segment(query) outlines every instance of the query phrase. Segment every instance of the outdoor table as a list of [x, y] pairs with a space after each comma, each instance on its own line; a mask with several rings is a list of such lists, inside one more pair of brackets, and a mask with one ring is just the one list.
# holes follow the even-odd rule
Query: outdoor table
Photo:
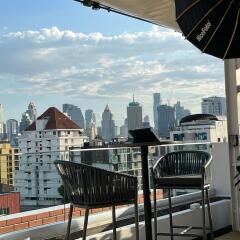
[[[145, 225], [145, 232], [146, 240], [152, 240], [152, 226], [151, 222], [152, 220], [151, 213], [152, 213], [151, 208], [150, 189], [149, 178], [149, 174], [148, 153], [148, 147], [151, 146], [157, 146], [166, 145], [172, 143], [171, 141], [164, 141], [160, 140], [155, 136], [153, 132], [150, 133], [153, 134], [154, 138], [152, 139], [155, 141], [148, 141], [144, 142], [144, 135], [141, 140], [140, 138], [136, 139], [137, 136], [134, 137], [134, 143], [122, 144], [117, 144], [117, 147], [140, 147], [141, 149], [141, 154], [142, 172], [143, 192], [144, 201], [144, 205]], [[137, 129], [130, 132], [130, 133], [136, 131], [141, 131], [141, 129]], [[145, 129], [143, 130], [147, 130], [151, 131], [150, 129]], [[147, 138], [150, 136], [146, 136]]]

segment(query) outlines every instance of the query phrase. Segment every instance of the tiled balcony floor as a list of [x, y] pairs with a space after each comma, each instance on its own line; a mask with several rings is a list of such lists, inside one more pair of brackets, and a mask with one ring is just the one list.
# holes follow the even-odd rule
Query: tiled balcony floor
[[216, 239], [219, 240], [239, 240], [240, 238], [240, 232], [233, 232], [229, 233], [218, 238]]

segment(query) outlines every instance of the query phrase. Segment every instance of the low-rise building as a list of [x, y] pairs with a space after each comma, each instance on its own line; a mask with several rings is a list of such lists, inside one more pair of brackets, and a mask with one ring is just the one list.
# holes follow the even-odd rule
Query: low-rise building
[[172, 141], [176, 141], [184, 143], [191, 142], [191, 143], [196, 142], [226, 142], [228, 134], [227, 133], [227, 122], [226, 117], [222, 116], [216, 116], [209, 114], [193, 114], [195, 115], [190, 115], [185, 117], [181, 119], [180, 124], [179, 126], [175, 128], [175, 130], [170, 132], [170, 137]]
[[0, 193], [0, 216], [13, 214], [21, 212], [20, 211], [20, 194], [17, 192], [13, 192], [9, 193]]

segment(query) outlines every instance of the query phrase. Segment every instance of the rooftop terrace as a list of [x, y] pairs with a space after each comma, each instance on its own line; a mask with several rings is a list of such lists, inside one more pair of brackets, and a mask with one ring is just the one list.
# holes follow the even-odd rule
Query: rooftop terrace
[[[8, 240], [13, 239], [45, 239], [64, 239], [67, 223], [67, 218], [69, 210], [69, 204], [65, 204], [56, 206], [38, 209], [0, 217], [0, 239]], [[211, 199], [211, 208], [213, 217], [214, 229], [216, 236], [231, 231], [231, 220], [230, 177], [227, 169], [229, 168], [228, 163], [228, 147], [227, 143], [202, 143], [202, 145], [197, 144], [171, 145], [159, 147], [158, 155], [170, 151], [181, 148], [182, 149], [197, 148], [205, 146], [205, 150], [209, 151], [213, 155], [212, 170], [211, 189], [210, 193]], [[174, 223], [182, 225], [187, 225], [190, 223], [195, 226], [200, 226], [201, 222], [199, 213], [200, 209], [195, 209], [191, 208], [191, 204], [200, 201], [200, 192], [194, 192], [180, 191], [174, 193], [173, 201], [174, 211]], [[112, 232], [112, 227], [111, 210], [108, 208], [92, 210], [89, 218], [88, 239], [96, 240], [111, 238]], [[134, 222], [134, 207], [130, 205], [117, 208], [117, 217], [118, 227], [117, 231], [118, 239], [135, 239]], [[168, 210], [167, 199], [165, 199], [161, 189], [158, 193], [158, 228], [168, 230]], [[74, 216], [71, 231], [71, 239], [80, 239], [82, 232], [84, 209], [75, 208], [73, 216]], [[139, 204], [140, 224], [140, 239], [145, 239], [145, 232], [143, 200], [142, 192], [140, 189], [138, 200]], [[140, 166], [130, 162], [126, 168], [117, 168], [121, 172], [130, 172], [133, 174], [138, 174], [137, 170]], [[155, 152], [150, 149], [150, 160], [156, 159]], [[94, 150], [88, 149], [88, 151], [101, 151], [101, 149]], [[163, 240], [169, 238], [161, 237]], [[138, 176], [140, 180], [142, 176]], [[118, 162], [118, 165], [123, 163]]]

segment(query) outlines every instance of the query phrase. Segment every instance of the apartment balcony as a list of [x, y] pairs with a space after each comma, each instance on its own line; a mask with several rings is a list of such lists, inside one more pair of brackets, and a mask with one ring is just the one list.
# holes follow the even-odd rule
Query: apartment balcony
[[[0, 239], [9, 240], [31, 239], [42, 240], [40, 239], [53, 240], [63, 239], [66, 232], [69, 204], [62, 205], [39, 209], [19, 213], [0, 217]], [[210, 151], [213, 157], [212, 168], [212, 178], [210, 194], [213, 225], [216, 239], [224, 240], [231, 239], [239, 239], [238, 233], [230, 233], [232, 229], [231, 207], [230, 180], [228, 160], [228, 147], [226, 143], [212, 143], [214, 144], [205, 143], [206, 151]], [[201, 192], [194, 192], [188, 193], [173, 197], [173, 205], [174, 209], [173, 220], [175, 224], [184, 225], [201, 226], [201, 207], [194, 207], [201, 199]], [[112, 214], [111, 209], [107, 208], [92, 210], [89, 218], [88, 233], [88, 240], [99, 240], [112, 239]], [[117, 235], [118, 239], [135, 240], [134, 206], [128, 205], [126, 206], [118, 207], [116, 211], [117, 223]], [[166, 231], [169, 229], [168, 202], [164, 197], [161, 190], [158, 193], [158, 199], [157, 203], [158, 209], [158, 230]], [[71, 231], [71, 239], [81, 239], [84, 217], [84, 209], [75, 208], [74, 210]], [[139, 227], [141, 240], [145, 240], [145, 227], [144, 218], [143, 195], [140, 190], [138, 199], [139, 205], [139, 216], [140, 222]], [[170, 151], [176, 148], [195, 148], [200, 146], [196, 144], [188, 145], [173, 145], [165, 147], [161, 146], [160, 152]], [[171, 239], [167, 237], [158, 237], [163, 240]], [[176, 236], [176, 240], [184, 239]], [[194, 233], [201, 233], [197, 231]]]

